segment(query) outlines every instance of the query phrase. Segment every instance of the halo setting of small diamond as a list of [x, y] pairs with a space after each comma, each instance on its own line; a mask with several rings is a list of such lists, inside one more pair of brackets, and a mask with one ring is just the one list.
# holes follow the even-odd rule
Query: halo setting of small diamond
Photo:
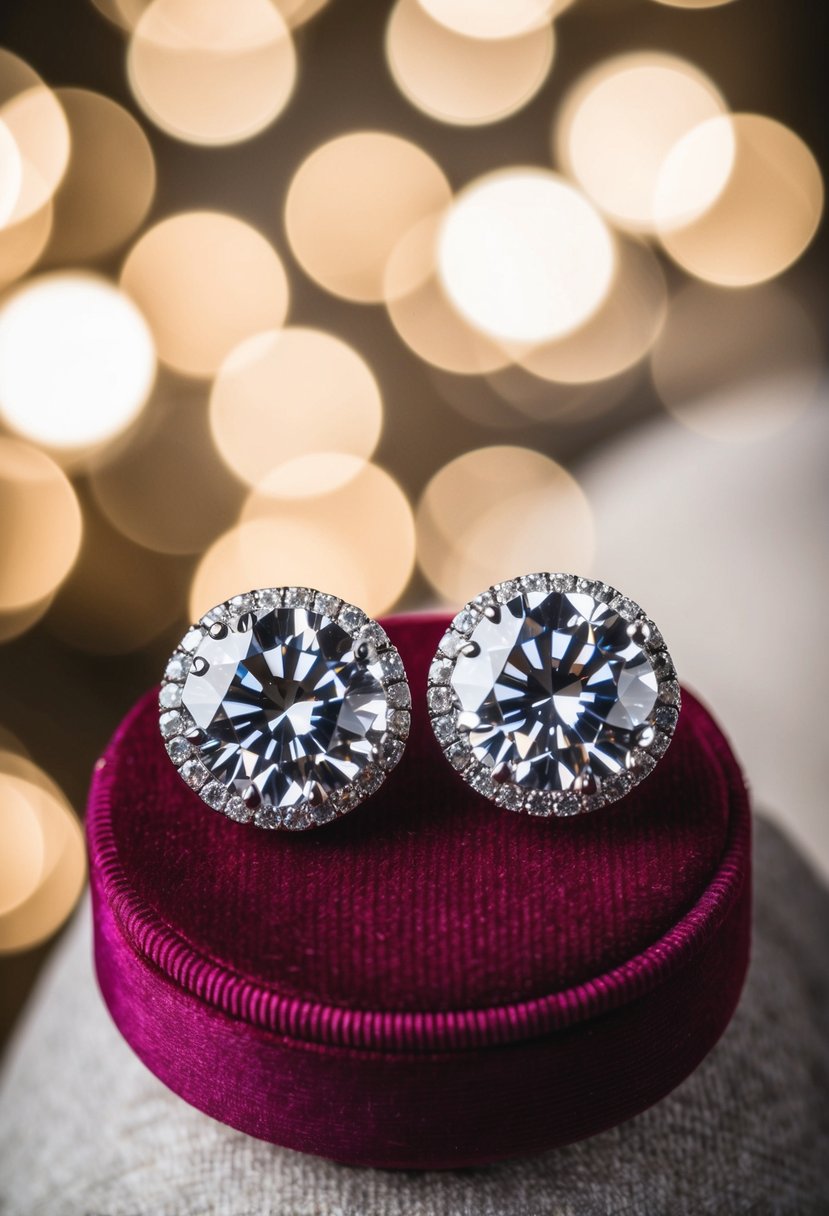
[[168, 662], [159, 695], [160, 729], [169, 756], [184, 781], [212, 808], [235, 820], [266, 828], [300, 830], [326, 823], [353, 809], [378, 788], [401, 757], [410, 724], [410, 695], [400, 657], [382, 627], [354, 606], [310, 589], [290, 587], [265, 589], [238, 596], [212, 609], [188, 632]]
[[620, 798], [649, 774], [670, 743], [679, 712], [680, 692], [672, 663], [658, 629], [638, 605], [603, 583], [564, 574], [540, 573], [500, 583], [469, 602], [453, 620], [441, 642], [430, 670], [427, 701], [433, 729], [449, 761], [473, 788], [509, 810], [543, 816], [564, 816], [595, 810]]

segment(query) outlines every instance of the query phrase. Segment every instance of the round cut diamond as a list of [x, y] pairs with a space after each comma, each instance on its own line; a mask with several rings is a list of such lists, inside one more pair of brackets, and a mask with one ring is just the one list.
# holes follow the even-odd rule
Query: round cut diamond
[[[559, 575], [533, 575], [492, 589], [498, 599], [475, 625], [464, 648], [450, 654], [452, 667], [446, 687], [433, 686], [428, 699], [435, 732], [444, 746], [457, 735], [472, 755], [463, 775], [477, 789], [511, 808], [535, 813], [571, 813], [574, 797], [581, 809], [591, 809], [618, 798], [646, 774], [666, 748], [676, 721], [676, 711], [663, 703], [679, 696], [676, 684], [660, 677], [655, 656], [663, 642], [635, 604], [633, 617], [610, 604], [618, 594], [605, 584], [568, 580]], [[445, 714], [451, 697], [451, 715]]]
[[341, 625], [322, 614], [303, 607], [282, 607], [252, 612], [232, 621], [220, 637], [205, 636], [197, 649], [182, 694], [182, 703], [205, 736], [198, 748], [200, 759], [213, 776], [233, 792], [266, 807], [285, 808], [316, 802], [349, 785], [370, 764], [387, 729], [388, 707], [378, 663], [361, 663], [355, 655], [353, 638]]
[[599, 778], [624, 771], [627, 756], [636, 745], [635, 734], [649, 719], [657, 702], [657, 680], [645, 651], [628, 637], [626, 623], [605, 604], [582, 592], [528, 592], [509, 599], [495, 620], [483, 619], [471, 636], [482, 652], [478, 657], [459, 656], [450, 684], [460, 705], [459, 723], [466, 728], [474, 756], [494, 769], [504, 763], [511, 769], [511, 780], [527, 789], [569, 791], [587, 766]]
[[381, 626], [341, 600], [304, 588], [272, 588], [237, 597], [211, 610], [191, 629], [169, 663], [167, 678], [181, 656], [183, 685], [174, 685], [181, 704], [172, 710], [164, 688], [160, 695], [160, 727], [170, 755], [183, 779], [211, 806], [235, 820], [270, 828], [303, 829], [325, 823], [354, 808], [381, 784], [389, 770], [399, 761], [410, 724], [410, 696], [400, 658]]

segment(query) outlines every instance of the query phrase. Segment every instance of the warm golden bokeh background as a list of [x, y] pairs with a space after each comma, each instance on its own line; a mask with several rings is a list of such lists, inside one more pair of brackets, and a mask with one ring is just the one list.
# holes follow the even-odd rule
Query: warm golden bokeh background
[[[825, 136], [818, 99], [823, 65], [808, 0], [396, 0], [6, 0], [0, 10], [0, 947], [0, 1039], [10, 1027], [53, 935], [78, 901], [85, 875], [80, 821], [91, 767], [124, 711], [156, 678], [186, 622], [226, 596], [260, 585], [306, 584], [339, 594], [373, 613], [462, 602], [492, 581], [532, 569], [563, 569], [613, 579], [652, 609], [670, 638], [699, 606], [698, 588], [727, 562], [700, 556], [721, 526], [736, 565], [750, 570], [730, 601], [751, 635], [745, 588], [763, 595], [774, 575], [771, 522], [742, 513], [746, 486], [764, 482], [778, 521], [795, 521], [805, 591], [818, 584], [800, 553], [822, 558], [824, 524], [807, 497], [794, 515], [774, 476], [784, 441], [819, 404], [827, 307], [822, 278]], [[713, 509], [718, 452], [736, 453], [718, 481], [734, 486]], [[726, 724], [739, 738], [746, 722], [721, 693]], [[708, 649], [726, 665], [740, 631]], [[676, 487], [663, 527], [660, 487]], [[663, 603], [647, 598], [637, 578], [657, 587]]]

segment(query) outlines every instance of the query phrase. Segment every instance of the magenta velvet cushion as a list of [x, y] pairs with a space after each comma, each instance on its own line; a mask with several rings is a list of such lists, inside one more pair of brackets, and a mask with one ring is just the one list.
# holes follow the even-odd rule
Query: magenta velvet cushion
[[117, 732], [93, 781], [88, 820], [99, 980], [106, 1000], [125, 1037], [153, 1071], [190, 1102], [227, 1123], [280, 1144], [356, 1163], [424, 1167], [468, 1164], [545, 1148], [599, 1131], [655, 1102], [692, 1070], [724, 1030], [739, 995], [747, 964], [749, 933], [749, 818], [744, 782], [727, 744], [708, 713], [686, 693], [673, 744], [651, 777], [620, 802], [591, 816], [549, 821], [514, 815], [479, 798], [446, 764], [432, 736], [425, 708], [426, 671], [447, 619], [394, 617], [385, 623], [406, 664], [413, 695], [413, 730], [404, 758], [375, 797], [335, 825], [304, 833], [271, 833], [235, 823], [210, 810], [178, 779], [158, 736], [155, 692], [140, 701]]

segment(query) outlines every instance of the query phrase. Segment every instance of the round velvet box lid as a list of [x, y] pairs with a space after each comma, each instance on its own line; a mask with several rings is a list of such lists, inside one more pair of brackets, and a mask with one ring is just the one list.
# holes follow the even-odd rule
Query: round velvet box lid
[[352, 1163], [402, 1167], [456, 1167], [541, 1150], [596, 1133], [648, 1107], [691, 1072], [724, 1031], [738, 999], [747, 966], [750, 918], [749, 816], [745, 786], [732, 752], [709, 714], [686, 692], [673, 744], [652, 775], [625, 798], [603, 811], [570, 819], [533, 819], [498, 808], [477, 795], [445, 762], [432, 736], [425, 707], [426, 670], [449, 618], [409, 616], [385, 622], [408, 670], [413, 699], [412, 734], [403, 760], [375, 796], [344, 819], [315, 831], [270, 833], [214, 814], [179, 779], [158, 736], [155, 692], [148, 694], [125, 719], [95, 772], [88, 817], [98, 976], [104, 998], [123, 1035], [152, 1072], [190, 1103], [227, 1124], [278, 1144]]

